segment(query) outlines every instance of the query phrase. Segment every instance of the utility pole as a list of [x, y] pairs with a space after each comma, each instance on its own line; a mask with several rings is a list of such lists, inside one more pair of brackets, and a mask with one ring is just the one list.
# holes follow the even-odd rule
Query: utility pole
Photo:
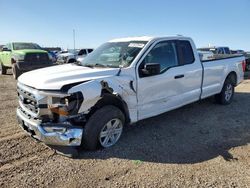
[[74, 49], [74, 53], [75, 51], [75, 29], [73, 29], [73, 39]]

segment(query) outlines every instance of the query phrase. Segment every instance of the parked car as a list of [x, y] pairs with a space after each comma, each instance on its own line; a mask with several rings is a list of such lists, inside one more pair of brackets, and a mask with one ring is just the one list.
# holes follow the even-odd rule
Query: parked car
[[246, 70], [249, 71], [250, 71], [250, 52], [246, 52], [245, 54], [246, 62]]
[[231, 54], [230, 48], [228, 47], [217, 47], [213, 46], [215, 47], [210, 47], [198, 48], [199, 51], [209, 51], [214, 52], [212, 53], [216, 55], [227, 54]]
[[230, 104], [234, 96], [234, 87], [243, 81], [245, 61], [244, 56], [239, 56], [221, 59], [201, 61], [192, 38], [177, 36], [175, 37], [142, 37], [115, 39], [103, 44], [86, 57], [80, 65], [74, 64], [67, 64], [28, 72], [19, 77], [17, 87], [20, 105], [17, 109], [17, 115], [20, 125], [33, 137], [43, 142], [47, 145], [68, 148], [79, 146], [92, 150], [102, 147], [107, 148], [116, 144], [122, 133], [125, 124], [130, 124], [180, 107], [185, 105], [214, 95], [217, 102], [224, 105]]
[[201, 62], [202, 61], [205, 60], [209, 60], [214, 58], [214, 56], [213, 52], [209, 51], [198, 51], [198, 53], [200, 57]]
[[78, 54], [77, 59], [78, 62], [82, 62], [88, 54], [92, 53], [94, 49], [81, 49]]
[[56, 54], [52, 51], [47, 51], [49, 56], [49, 59], [54, 63], [56, 63], [57, 59], [57, 58]]
[[6, 74], [7, 70], [8, 69], [12, 68], [13, 76], [16, 80], [22, 73], [32, 70], [45, 67], [52, 65], [52, 63], [49, 58], [48, 54], [46, 51], [42, 50], [40, 46], [34, 43], [14, 42], [4, 45], [0, 54], [0, 74]]
[[83, 61], [81, 60], [87, 56], [87, 55], [93, 51], [93, 49], [82, 49], [78, 50], [70, 50], [66, 53], [59, 54], [57, 60], [58, 64], [72, 63], [78, 61]]
[[244, 55], [245, 53], [245, 51], [243, 50], [231, 50], [231, 54], [240, 54]]

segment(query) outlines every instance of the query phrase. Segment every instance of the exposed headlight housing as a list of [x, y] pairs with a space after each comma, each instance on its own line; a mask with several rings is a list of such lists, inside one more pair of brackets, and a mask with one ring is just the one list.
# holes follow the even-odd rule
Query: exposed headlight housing
[[63, 116], [73, 115], [77, 114], [80, 107], [83, 101], [83, 96], [81, 92], [77, 92], [75, 93], [68, 95], [70, 96], [60, 97], [49, 97], [48, 100], [48, 107], [51, 112]]

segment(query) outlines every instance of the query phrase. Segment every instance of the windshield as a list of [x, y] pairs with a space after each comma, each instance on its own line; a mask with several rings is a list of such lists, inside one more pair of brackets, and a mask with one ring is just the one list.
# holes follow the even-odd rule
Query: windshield
[[38, 45], [34, 43], [13, 43], [13, 49], [16, 50], [31, 49], [40, 49], [42, 48]]
[[81, 63], [81, 65], [85, 66], [89, 66], [96, 67], [94, 66], [103, 67], [115, 67], [113, 68], [125, 67], [129, 66], [136, 57], [141, 50], [145, 45], [148, 42], [144, 41], [131, 41], [129, 42], [111, 42], [105, 43], [99, 47], [87, 56]]

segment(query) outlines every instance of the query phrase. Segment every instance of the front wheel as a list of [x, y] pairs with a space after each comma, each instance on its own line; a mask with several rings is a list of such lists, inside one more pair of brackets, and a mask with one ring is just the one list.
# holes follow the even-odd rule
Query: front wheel
[[14, 79], [16, 79], [16, 81], [21, 74], [21, 70], [16, 66], [18, 65], [14, 64], [12, 66], [12, 70]]
[[106, 148], [110, 147], [116, 144], [120, 138], [120, 137], [122, 133], [125, 120], [124, 114], [122, 113], [120, 109], [114, 106], [108, 105], [110, 106], [105, 106], [97, 110], [89, 119], [85, 126], [82, 144], [84, 148], [90, 150], [94, 150], [101, 146], [101, 147]]
[[0, 75], [5, 75], [7, 73], [7, 69], [1, 62], [0, 64]]
[[234, 93], [234, 85], [232, 79], [229, 78], [231, 77], [227, 78], [223, 86], [222, 90], [219, 94], [215, 95], [216, 102], [220, 104], [227, 105], [231, 103], [233, 99]]
[[73, 63], [77, 61], [74, 59], [69, 59], [67, 63]]

